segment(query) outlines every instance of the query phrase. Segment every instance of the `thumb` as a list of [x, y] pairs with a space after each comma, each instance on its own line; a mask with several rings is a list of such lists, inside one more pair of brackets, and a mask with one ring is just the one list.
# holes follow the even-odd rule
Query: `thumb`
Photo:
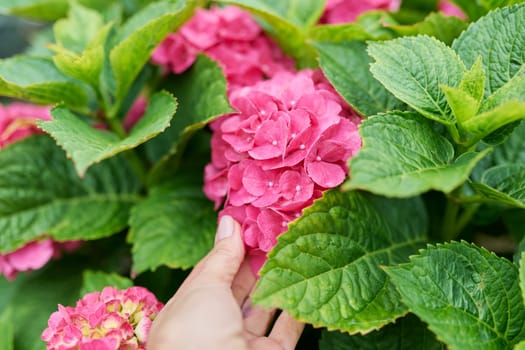
[[244, 258], [244, 245], [241, 234], [241, 226], [230, 216], [225, 215], [221, 217], [217, 230], [216, 235], [214, 248], [210, 251], [203, 261], [198, 274], [195, 279], [195, 285], [224, 284], [230, 286]]

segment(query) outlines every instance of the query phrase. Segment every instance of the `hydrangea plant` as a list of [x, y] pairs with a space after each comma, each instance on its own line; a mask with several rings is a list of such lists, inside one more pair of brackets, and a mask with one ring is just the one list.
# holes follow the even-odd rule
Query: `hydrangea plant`
[[317, 345], [319, 349], [525, 349], [525, 336], [525, 238], [525, 125], [525, 5], [524, 1], [350, 0], [5, 0], [0, 5], [0, 13], [46, 22], [25, 52], [0, 60], [0, 279], [0, 349], [143, 349], [151, 322], [191, 268], [211, 249], [218, 216], [229, 214], [242, 224], [243, 238], [258, 282], [251, 298], [255, 305], [282, 309], [308, 325], [298, 348]]

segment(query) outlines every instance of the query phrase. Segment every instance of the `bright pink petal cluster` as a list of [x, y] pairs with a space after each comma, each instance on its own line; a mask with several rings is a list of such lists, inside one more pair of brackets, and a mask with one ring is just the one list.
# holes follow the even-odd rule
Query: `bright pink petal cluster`
[[325, 11], [320, 21], [321, 23], [332, 24], [338, 24], [354, 22], [358, 16], [366, 12], [374, 10], [398, 11], [402, 0], [327, 0]]
[[176, 32], [169, 35], [154, 51], [152, 57], [152, 62], [164, 66], [173, 73], [182, 73], [194, 63], [197, 54], [204, 53], [217, 61], [222, 68], [229, 84], [229, 90], [255, 83], [265, 78], [270, 77], [281, 71], [293, 69], [293, 61], [283, 55], [279, 48], [262, 30], [249, 13], [233, 6], [229, 6], [222, 8], [214, 7], [208, 10], [204, 9], [198, 9], [193, 17]]
[[[304, 70], [296, 73], [283, 72], [268, 80], [231, 92], [230, 103], [238, 112], [220, 117], [210, 125], [214, 133], [211, 140], [212, 162], [205, 167], [205, 182], [204, 191], [208, 197], [214, 201], [217, 208], [225, 201], [221, 215], [229, 214], [242, 224], [245, 244], [252, 255], [264, 256], [276, 243], [276, 237], [286, 229], [288, 222], [298, 217], [304, 208], [320, 197], [323, 190], [337, 186], [343, 182], [348, 171], [347, 161], [362, 145], [357, 129], [360, 119], [343, 101], [319, 71]], [[265, 259], [258, 259], [259, 264]]]
[[47, 350], [144, 350], [152, 321], [160, 311], [163, 306], [152, 293], [142, 287], [133, 287], [123, 290], [118, 290], [112, 287], [106, 287], [100, 292], [89, 293], [76, 303], [76, 307], [66, 307], [59, 305], [58, 310], [51, 315], [48, 321], [48, 326], [42, 334], [42, 339], [47, 343]]
[[36, 124], [37, 120], [51, 120], [50, 107], [44, 106], [38, 106], [22, 103], [13, 103], [6, 106], [0, 104], [0, 149], [13, 142], [29, 136], [40, 131], [39, 130]]
[[448, 16], [454, 16], [458, 17], [462, 19], [466, 19], [467, 18], [465, 14], [458, 6], [453, 3], [449, 1], [443, 0], [439, 1], [439, 8], [437, 9], [443, 13]]
[[[9, 280], [13, 280], [19, 271], [26, 271], [35, 270], [41, 268], [52, 258], [58, 258], [63, 250], [69, 251], [79, 246], [80, 242], [66, 242], [62, 243], [54, 242], [49, 239], [31, 242], [15, 251], [4, 254], [0, 254], [0, 275], [4, 275]], [[51, 120], [50, 107], [44, 106], [38, 106], [22, 103], [13, 103], [5, 106], [0, 103], [0, 149], [14, 142], [39, 132], [36, 122], [39, 120]]]

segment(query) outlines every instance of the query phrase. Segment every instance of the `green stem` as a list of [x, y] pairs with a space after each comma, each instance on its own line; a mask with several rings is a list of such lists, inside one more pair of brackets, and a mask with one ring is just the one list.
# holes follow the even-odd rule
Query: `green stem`
[[447, 202], [446, 206], [442, 225], [441, 236], [444, 241], [449, 241], [455, 238], [456, 232], [456, 228], [455, 230], [457, 216], [459, 212], [460, 206], [454, 196], [449, 196]]
[[[147, 182], [147, 165], [143, 161], [133, 149], [123, 152], [123, 156], [124, 155], [139, 178], [142, 184], [145, 185]], [[120, 139], [124, 139], [127, 135], [125, 130], [118, 119], [113, 118], [106, 119], [111, 130], [118, 135]]]
[[473, 216], [481, 205], [481, 203], [475, 203], [465, 208], [457, 220], [457, 222], [453, 233], [454, 235], [453, 239], [454, 238], [461, 233], [461, 232], [465, 227], [471, 220]]

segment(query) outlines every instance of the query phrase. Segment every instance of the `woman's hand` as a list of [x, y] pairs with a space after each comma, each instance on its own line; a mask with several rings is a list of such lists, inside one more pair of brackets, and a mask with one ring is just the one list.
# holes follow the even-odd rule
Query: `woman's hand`
[[206, 257], [201, 260], [153, 322], [148, 339], [148, 350], [166, 350], [170, 349], [197, 350], [223, 349], [228, 350], [262, 349], [275, 350], [293, 350], [303, 330], [304, 325], [296, 321], [285, 312], [281, 313], [268, 336], [265, 336], [275, 312], [250, 307], [248, 296], [256, 280], [251, 271], [248, 261], [244, 259], [244, 247], [239, 224], [229, 216], [222, 216], [216, 234], [215, 246]]

